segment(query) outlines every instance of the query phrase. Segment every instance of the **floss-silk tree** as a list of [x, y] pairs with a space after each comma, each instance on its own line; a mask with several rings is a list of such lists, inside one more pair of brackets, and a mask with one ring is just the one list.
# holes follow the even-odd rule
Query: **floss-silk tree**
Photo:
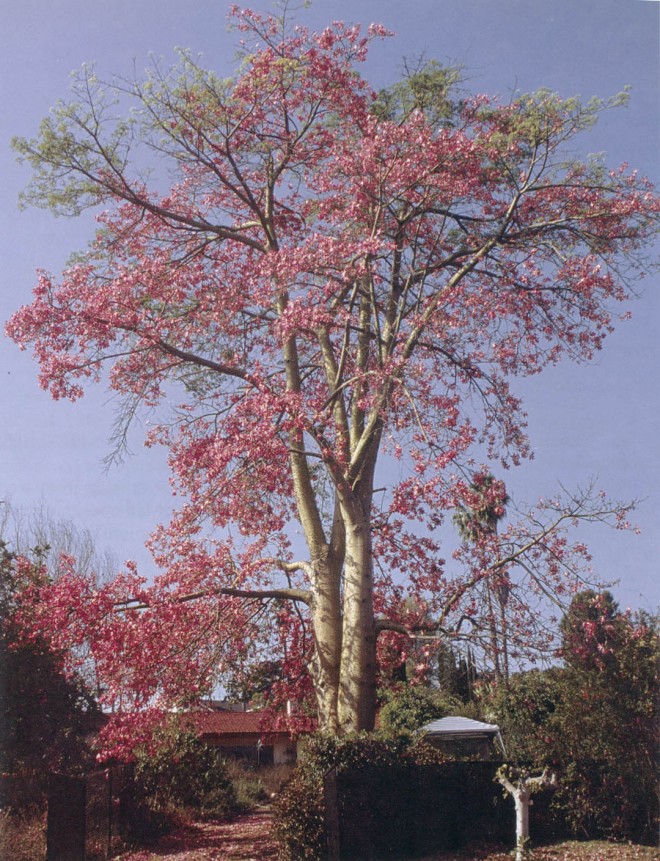
[[[332, 734], [374, 727], [378, 655], [402, 650], [406, 633], [433, 624], [433, 633], [482, 632], [474, 588], [494, 574], [518, 572], [517, 604], [509, 598], [508, 615], [532, 648], [537, 622], [534, 598], [570, 588], [575, 559], [562, 528], [580, 517], [622, 517], [607, 502], [582, 496], [555, 504], [498, 536], [496, 557], [466, 543], [458, 554], [459, 573], [444, 568], [437, 537], [444, 513], [469, 502], [472, 451], [509, 466], [529, 455], [521, 405], [508, 386], [511, 377], [536, 373], [562, 357], [589, 360], [611, 327], [611, 303], [627, 299], [639, 253], [651, 235], [659, 204], [647, 183], [625, 169], [608, 171], [599, 163], [568, 160], [563, 150], [581, 130], [591, 127], [603, 104], [582, 105], [544, 91], [501, 104], [483, 96], [452, 103], [449, 74], [433, 63], [378, 97], [358, 72], [371, 40], [387, 33], [336, 23], [321, 33], [283, 29], [275, 18], [232, 10], [245, 39], [245, 57], [234, 80], [222, 80], [184, 55], [176, 75], [155, 67], [145, 79], [102, 85], [91, 71], [77, 79], [74, 98], [43, 121], [38, 138], [14, 143], [35, 171], [25, 200], [69, 215], [96, 208], [97, 236], [58, 279], [41, 271], [32, 304], [15, 313], [7, 334], [36, 353], [42, 385], [56, 398], [80, 398], [85, 384], [106, 380], [125, 399], [127, 420], [142, 405], [161, 411], [147, 442], [168, 447], [174, 487], [183, 500], [169, 525], [157, 528], [150, 545], [161, 572], [151, 584], [131, 566], [103, 588], [71, 571], [40, 595], [39, 623], [62, 646], [87, 642], [107, 700], [123, 707], [114, 721], [115, 744], [129, 743], [134, 716], [145, 722], [152, 706], [186, 705], [211, 688], [221, 666], [239, 666], [266, 634], [281, 643], [286, 672], [278, 687], [285, 698], [313, 688], [318, 725]], [[136, 105], [126, 121], [116, 117], [127, 100]]]

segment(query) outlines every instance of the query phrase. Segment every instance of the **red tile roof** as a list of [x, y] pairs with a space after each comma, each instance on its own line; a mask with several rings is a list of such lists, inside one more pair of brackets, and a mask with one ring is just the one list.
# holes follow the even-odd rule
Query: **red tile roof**
[[201, 735], [241, 735], [252, 734], [256, 735], [269, 734], [266, 721], [263, 712], [258, 711], [248, 712], [217, 711], [195, 713], [192, 717], [194, 727]]

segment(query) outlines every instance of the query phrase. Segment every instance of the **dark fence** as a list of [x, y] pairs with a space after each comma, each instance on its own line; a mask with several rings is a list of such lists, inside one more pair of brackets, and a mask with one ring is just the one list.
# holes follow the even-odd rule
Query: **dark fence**
[[[327, 773], [324, 782], [329, 861], [356, 859], [360, 861], [377, 861], [381, 859], [412, 858], [442, 850], [453, 850], [480, 842], [515, 846], [515, 819], [512, 799], [504, 797], [501, 787], [494, 781], [498, 763], [456, 761], [399, 770], [372, 768], [343, 772], [333, 769]], [[539, 813], [545, 804], [539, 795]]]
[[131, 791], [132, 775], [130, 767], [122, 766], [92, 773], [82, 777], [74, 777], [56, 774], [51, 775], [48, 797], [47, 840], [47, 861], [104, 861], [120, 851], [130, 834], [134, 815], [134, 804]]

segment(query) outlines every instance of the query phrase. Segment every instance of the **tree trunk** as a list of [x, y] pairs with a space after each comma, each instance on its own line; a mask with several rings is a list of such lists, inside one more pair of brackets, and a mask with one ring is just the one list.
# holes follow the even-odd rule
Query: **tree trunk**
[[338, 708], [339, 734], [373, 729], [375, 720], [376, 658], [376, 641], [373, 594], [373, 559], [370, 527], [367, 518], [351, 519], [345, 515], [346, 529], [346, 544], [343, 627]]
[[487, 578], [485, 584], [488, 613], [488, 619], [491, 649], [494, 668], [495, 682], [499, 683], [503, 676], [500, 661], [500, 656], [499, 641], [492, 595], [492, 586]]
[[527, 787], [518, 787], [513, 794], [516, 816], [516, 861], [523, 861], [527, 845], [529, 841], [529, 808], [531, 793]]
[[508, 686], [510, 674], [509, 665], [508, 638], [508, 633], [506, 615], [506, 604], [498, 594], [498, 601], [500, 609], [501, 641], [502, 639], [502, 667], [505, 683]]
[[314, 565], [315, 584], [313, 584], [314, 598], [311, 606], [311, 610], [315, 649], [311, 669], [317, 703], [319, 727], [321, 731], [335, 735], [339, 732], [338, 717], [338, 697], [340, 672], [342, 633], [342, 624], [339, 582], [339, 572], [331, 562]]
[[541, 787], [554, 784], [556, 780], [555, 775], [549, 773], [547, 767], [539, 777], [530, 777], [524, 770], [513, 783], [507, 776], [508, 767], [502, 767], [497, 774], [497, 779], [514, 800], [516, 819], [516, 861], [522, 861], [529, 852], [530, 843], [529, 822], [529, 808], [533, 792]]

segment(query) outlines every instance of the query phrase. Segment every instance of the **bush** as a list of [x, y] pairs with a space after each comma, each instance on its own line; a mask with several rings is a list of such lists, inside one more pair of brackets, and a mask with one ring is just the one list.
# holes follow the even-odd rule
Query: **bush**
[[136, 827], [139, 837], [150, 837], [162, 833], [174, 824], [190, 818], [225, 818], [237, 809], [236, 795], [229, 774], [226, 763], [218, 751], [205, 745], [192, 733], [171, 727], [164, 731], [155, 752], [137, 751], [134, 776], [134, 789], [136, 798], [144, 799]]
[[620, 613], [610, 595], [585, 592], [576, 597], [562, 625], [566, 666], [543, 671], [531, 671], [511, 677], [508, 686], [497, 689], [483, 707], [493, 710], [490, 717], [500, 725], [509, 756], [514, 760], [526, 760], [538, 766], [550, 763], [560, 777], [552, 805], [557, 822], [565, 822], [569, 835], [585, 838], [603, 838], [656, 844], [660, 812], [657, 785], [660, 751], [657, 742], [660, 644], [658, 620], [642, 613]]
[[[414, 740], [409, 736], [383, 736], [375, 734], [364, 733], [340, 739], [328, 736], [315, 736], [307, 741], [293, 777], [276, 800], [274, 805], [276, 834], [280, 847], [279, 861], [318, 861], [327, 855], [327, 835], [325, 818], [324, 777], [332, 768], [349, 783], [354, 775], [368, 775], [370, 781], [391, 787], [405, 784], [404, 774], [417, 767], [436, 764], [445, 760], [440, 753], [423, 742]], [[390, 821], [395, 824], [396, 817], [390, 817]]]
[[403, 733], [412, 733], [428, 723], [437, 719], [459, 712], [464, 705], [459, 701], [453, 698], [420, 686], [407, 686], [400, 690], [386, 694], [386, 700], [380, 711], [380, 725], [381, 731], [387, 734], [399, 735]]
[[303, 767], [297, 770], [283, 791], [277, 798], [274, 805], [275, 823], [275, 832], [279, 845], [278, 861], [319, 861], [327, 856], [327, 839], [325, 822], [323, 784]]

